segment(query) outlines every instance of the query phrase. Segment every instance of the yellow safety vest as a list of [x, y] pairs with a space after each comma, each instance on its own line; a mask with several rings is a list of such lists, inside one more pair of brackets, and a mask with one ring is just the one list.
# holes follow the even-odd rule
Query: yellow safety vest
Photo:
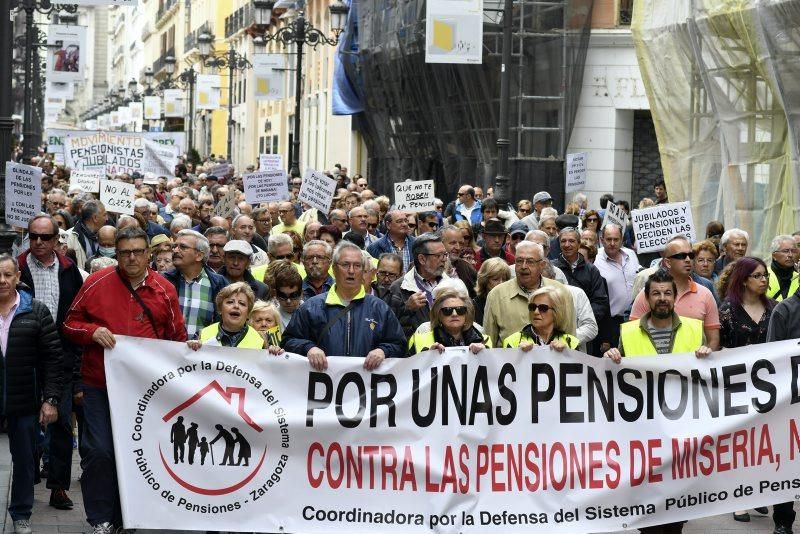
[[[626, 357], [658, 355], [648, 332], [641, 327], [640, 320], [637, 319], [621, 324], [621, 343]], [[703, 321], [685, 317], [679, 317], [680, 325], [674, 330], [670, 353], [679, 353], [694, 352], [702, 345], [704, 332], [703, 327]]]
[[[769, 270], [769, 284], [767, 292], [767, 297], [771, 298], [779, 302], [783, 300], [783, 296], [781, 294], [781, 289], [779, 280], [771, 268]], [[793, 296], [800, 286], [800, 275], [795, 272], [792, 276], [789, 289], [787, 295], [789, 297]]]
[[[436, 342], [433, 331], [427, 331], [429, 332], [414, 333], [409, 340], [408, 344], [410, 350], [413, 348], [413, 353], [415, 354], [423, 352], [429, 349]], [[491, 340], [487, 336], [483, 336], [483, 343], [485, 347], [492, 348]]]
[[[248, 325], [246, 334], [242, 338], [237, 345], [237, 348], [241, 348], [260, 349], [264, 348], [264, 339], [253, 327]], [[220, 323], [214, 323], [201, 330], [200, 335], [200, 341], [204, 343], [211, 340], [215, 340], [220, 328]]]
[[[503, 340], [503, 348], [517, 348], [524, 341], [533, 342], [533, 339], [521, 331], [519, 331], [507, 337]], [[579, 340], [574, 336], [567, 334], [562, 334], [555, 337], [554, 340], [564, 341], [571, 350], [577, 348], [579, 344]]]

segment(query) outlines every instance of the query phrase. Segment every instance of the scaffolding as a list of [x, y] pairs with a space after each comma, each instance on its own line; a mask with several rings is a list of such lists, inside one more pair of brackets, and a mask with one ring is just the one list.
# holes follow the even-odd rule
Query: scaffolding
[[[362, 132], [370, 153], [369, 179], [381, 190], [391, 190], [391, 183], [408, 179], [435, 179], [438, 196], [450, 198], [461, 183], [491, 185], [497, 150], [500, 72], [502, 45], [502, 2], [485, 5], [483, 65], [425, 64], [425, 0], [356, 0], [358, 47], [348, 47], [345, 53], [356, 59], [345, 63], [347, 76], [365, 110], [355, 116], [356, 127]], [[514, 198], [529, 197], [536, 191], [546, 189], [558, 197], [563, 188], [565, 154], [580, 95], [590, 25], [593, 0], [519, 0], [514, 2], [510, 113], [511, 147], [511, 170]]]
[[800, 193], [798, 181], [798, 116], [800, 105], [800, 0], [677, 0], [669, 3], [658, 0], [635, 0], [632, 31], [658, 138], [664, 172], [670, 200], [691, 200], [695, 223], [701, 236], [708, 220], [721, 220], [727, 228], [738, 227], [750, 232], [751, 253], [767, 255], [772, 236], [797, 230]]

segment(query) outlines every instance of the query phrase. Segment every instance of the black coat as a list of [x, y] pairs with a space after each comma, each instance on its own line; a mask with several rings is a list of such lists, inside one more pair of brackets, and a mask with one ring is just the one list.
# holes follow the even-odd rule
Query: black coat
[[409, 310], [406, 305], [406, 301], [415, 293], [418, 291], [415, 287], [413, 292], [409, 286], [403, 287], [403, 283], [413, 268], [409, 273], [393, 282], [390, 288], [390, 306], [395, 315], [398, 319], [403, 329], [406, 338], [410, 338], [421, 324], [430, 320], [430, 305], [426, 303], [424, 306], [414, 311]]
[[581, 288], [586, 294], [589, 300], [596, 320], [599, 325], [603, 325], [606, 320], [610, 317], [610, 306], [606, 282], [598, 270], [593, 264], [585, 262], [583, 256], [578, 254], [578, 263], [573, 271], [571, 264], [564, 259], [563, 255], [559, 255], [557, 259], [553, 261], [553, 265], [561, 269], [564, 273], [570, 285]]
[[6, 415], [19, 416], [34, 415], [38, 413], [43, 399], [52, 397], [60, 398], [63, 384], [62, 353], [58, 332], [50, 312], [42, 302], [35, 300], [27, 290], [19, 287], [20, 302], [10, 325], [6, 352], [0, 360], [0, 369], [2, 376], [0, 402], [2, 402], [2, 413]]
[[[82, 349], [67, 339], [61, 332], [59, 326], [64, 323], [67, 313], [83, 284], [83, 278], [76, 264], [69, 258], [57, 253], [59, 290], [59, 297], [57, 313], [55, 321], [60, 337], [61, 346], [63, 350], [62, 362], [65, 373], [64, 380], [71, 380], [74, 386], [78, 386], [80, 382], [80, 373]], [[36, 296], [36, 290], [30, 269], [27, 263], [27, 258], [30, 253], [29, 249], [18, 257], [18, 263], [21, 274], [21, 282], [31, 289], [34, 299]]]

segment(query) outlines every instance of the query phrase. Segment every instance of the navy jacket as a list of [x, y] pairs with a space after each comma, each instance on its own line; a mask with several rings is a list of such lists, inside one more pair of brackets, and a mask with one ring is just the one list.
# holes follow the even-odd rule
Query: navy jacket
[[[204, 269], [211, 283], [212, 293], [212, 301], [214, 301], [219, 291], [226, 286], [230, 284], [225, 277], [215, 272], [205, 264]], [[162, 274], [175, 288], [178, 291], [181, 275], [177, 268], [173, 268], [173, 269]]]
[[322, 349], [329, 356], [348, 356], [365, 357], [372, 349], [381, 348], [387, 357], [404, 357], [406, 353], [406, 340], [399, 322], [387, 304], [373, 295], [366, 295], [363, 288], [353, 301], [355, 304], [351, 310], [336, 321], [324, 336], [320, 336], [326, 324], [343, 310], [344, 304], [336, 293], [334, 285], [329, 292], [318, 295], [305, 302], [293, 315], [283, 334], [281, 345], [287, 351], [307, 356], [309, 350], [315, 347]]
[[[387, 234], [367, 247], [367, 252], [372, 256], [377, 259], [384, 253], [394, 253], [395, 251], [394, 247], [387, 232]], [[407, 235], [405, 247], [410, 251], [414, 242], [414, 238]]]

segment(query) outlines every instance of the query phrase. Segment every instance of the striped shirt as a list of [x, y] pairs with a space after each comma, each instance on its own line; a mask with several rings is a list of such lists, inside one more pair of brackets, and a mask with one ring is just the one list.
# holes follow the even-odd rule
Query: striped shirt
[[212, 296], [212, 290], [211, 281], [203, 268], [197, 277], [192, 280], [187, 280], [181, 275], [179, 279], [178, 290], [179, 303], [184, 316], [188, 338], [194, 340], [201, 330], [214, 322], [216, 311]]
[[59, 265], [58, 258], [54, 255], [54, 260], [48, 267], [35, 258], [32, 253], [27, 256], [26, 262], [30, 270], [34, 288], [34, 297], [44, 303], [55, 321], [57, 317], [58, 305], [60, 294], [58, 276]]
[[668, 354], [670, 351], [673, 333], [673, 327], [671, 326], [664, 328], [660, 328], [654, 327], [648, 320], [647, 329], [652, 341], [658, 355], [664, 354]]

